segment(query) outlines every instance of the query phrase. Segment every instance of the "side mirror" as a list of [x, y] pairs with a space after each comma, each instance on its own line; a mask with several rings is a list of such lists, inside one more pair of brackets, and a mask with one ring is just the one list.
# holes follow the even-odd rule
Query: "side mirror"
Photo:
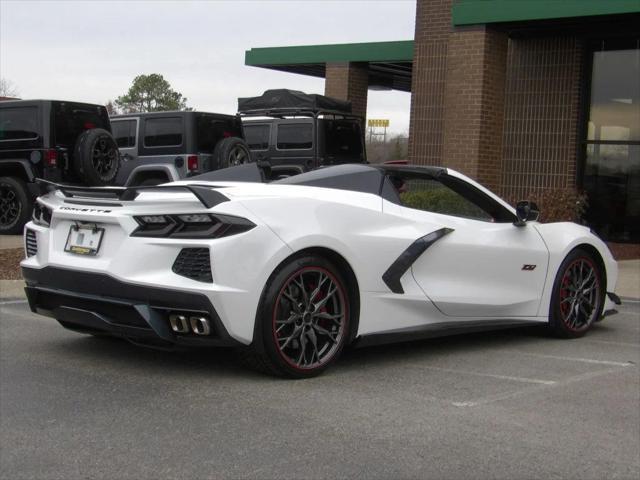
[[517, 219], [514, 225], [519, 226], [524, 226], [527, 221], [536, 221], [539, 216], [539, 211], [538, 207], [535, 202], [525, 201], [519, 201], [516, 205], [516, 213]]

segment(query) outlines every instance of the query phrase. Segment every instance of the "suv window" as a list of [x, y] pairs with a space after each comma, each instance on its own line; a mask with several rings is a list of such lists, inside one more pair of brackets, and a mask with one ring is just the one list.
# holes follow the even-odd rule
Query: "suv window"
[[198, 114], [196, 117], [196, 144], [198, 152], [212, 152], [219, 141], [226, 136], [235, 135], [236, 129], [230, 120], [225, 120], [208, 115]]
[[129, 120], [124, 120], [112, 121], [112, 133], [119, 148], [130, 148], [136, 145], [136, 119], [131, 119]]
[[325, 137], [325, 143], [326, 153], [330, 155], [347, 155], [357, 157], [362, 153], [362, 146], [360, 125], [358, 123], [344, 120], [332, 120], [324, 119]]
[[403, 179], [393, 175], [389, 177], [399, 193], [401, 204], [405, 207], [436, 213], [485, 221], [494, 221], [492, 216], [477, 205], [437, 180], [422, 178], [413, 178]]
[[37, 120], [37, 107], [22, 107], [20, 108], [4, 108], [0, 109], [0, 140], [21, 140], [34, 139], [38, 137]]
[[263, 124], [261, 125], [244, 125], [244, 131], [245, 139], [250, 149], [255, 150], [267, 150], [269, 147], [269, 140], [271, 128], [270, 124]]
[[147, 118], [145, 124], [145, 128], [144, 147], [155, 147], [178, 146], [182, 145], [182, 140], [183, 122], [182, 117], [167, 117], [163, 118]]
[[303, 124], [282, 124], [278, 125], [277, 142], [277, 149], [283, 150], [288, 149], [308, 149], [312, 148], [312, 125], [308, 123]]
[[53, 102], [54, 118], [54, 136], [56, 145], [61, 145], [70, 147], [74, 145], [79, 135], [84, 131], [89, 129], [100, 128], [110, 131], [110, 123], [105, 107], [96, 107], [64, 103], [59, 103]]

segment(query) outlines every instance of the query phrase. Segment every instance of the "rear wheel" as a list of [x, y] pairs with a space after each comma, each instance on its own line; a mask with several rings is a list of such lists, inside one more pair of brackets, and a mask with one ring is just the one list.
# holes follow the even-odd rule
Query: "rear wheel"
[[306, 378], [318, 375], [337, 359], [344, 347], [348, 337], [350, 321], [349, 296], [344, 279], [336, 267], [322, 257], [312, 255], [293, 259], [274, 273], [268, 283], [257, 316], [256, 337], [250, 351], [244, 352], [245, 361], [251, 366], [268, 373], [291, 378]]
[[76, 142], [73, 159], [75, 171], [78, 176], [80, 181], [88, 185], [97, 185], [99, 186], [112, 184], [115, 180], [120, 167], [120, 159], [118, 147], [115, 141], [109, 132], [103, 129], [92, 129], [84, 132], [79, 136]]
[[591, 254], [581, 249], [576, 249], [569, 253], [559, 268], [554, 284], [550, 310], [550, 327], [555, 335], [566, 338], [575, 338], [584, 335], [601, 315], [604, 303], [604, 296], [603, 273], [599, 264]]
[[216, 146], [213, 153], [213, 158], [214, 164], [218, 169], [245, 164], [251, 162], [251, 154], [247, 144], [242, 138], [236, 137], [228, 137], [220, 141]]
[[0, 177], [0, 234], [10, 235], [22, 233], [23, 228], [30, 218], [33, 206], [33, 201], [29, 193], [25, 182], [20, 179], [13, 177]]

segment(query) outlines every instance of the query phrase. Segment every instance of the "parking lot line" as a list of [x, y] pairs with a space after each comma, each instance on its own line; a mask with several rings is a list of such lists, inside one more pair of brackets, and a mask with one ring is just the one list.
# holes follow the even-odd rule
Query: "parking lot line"
[[414, 365], [411, 366], [425, 369], [445, 372], [454, 373], [477, 376], [508, 380], [525, 383], [548, 385], [552, 385], [556, 383], [556, 381], [524, 377], [512, 376], [480, 372], [456, 369], [437, 367], [425, 365]]
[[581, 342], [600, 344], [619, 346], [626, 347], [631, 347], [636, 348], [640, 347], [640, 344], [636, 343], [622, 342], [610, 341], [598, 340], [582, 339]]
[[605, 360], [601, 360], [577, 357], [563, 356], [533, 353], [520, 351], [521, 350], [500, 350], [500, 352], [509, 353], [513, 353], [521, 355], [531, 356], [539, 358], [543, 358], [560, 360], [565, 361], [572, 361], [584, 363], [606, 365], [624, 367], [634, 365], [632, 362], [620, 362]]
[[550, 388], [556, 388], [585, 380], [591, 379], [612, 373], [620, 372], [627, 367], [635, 365], [631, 363], [620, 363], [617, 367], [604, 370], [600, 370], [586, 373], [570, 377], [564, 380], [558, 381], [551, 385], [534, 385], [518, 390], [480, 398], [476, 400], [452, 402], [452, 405], [458, 407], [475, 407], [513, 398]]

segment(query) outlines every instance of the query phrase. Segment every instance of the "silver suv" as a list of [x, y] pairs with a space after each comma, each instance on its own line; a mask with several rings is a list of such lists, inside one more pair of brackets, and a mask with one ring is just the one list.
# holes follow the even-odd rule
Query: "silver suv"
[[240, 118], [236, 116], [212, 113], [188, 111], [166, 111], [160, 112], [116, 115], [111, 117], [112, 132], [120, 150], [122, 162], [115, 184], [128, 186], [153, 185], [177, 180], [190, 176], [251, 161], [251, 155], [248, 147], [244, 140]]

